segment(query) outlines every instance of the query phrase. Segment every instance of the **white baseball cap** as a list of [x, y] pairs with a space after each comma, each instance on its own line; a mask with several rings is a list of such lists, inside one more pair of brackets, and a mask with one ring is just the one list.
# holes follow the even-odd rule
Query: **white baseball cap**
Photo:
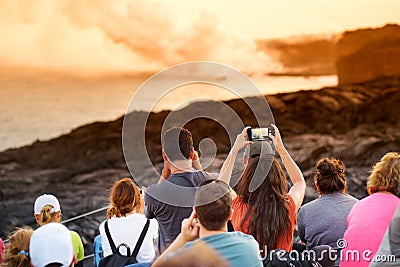
[[65, 226], [59, 223], [48, 223], [34, 231], [30, 239], [29, 251], [29, 255], [31, 259], [31, 262], [34, 267], [43, 267], [51, 263], [57, 263], [61, 264], [61, 267], [69, 267], [74, 259], [74, 254], [72, 240], [70, 232]]
[[40, 196], [35, 200], [34, 209], [34, 214], [35, 214], [39, 215], [41, 211], [44, 206], [49, 205], [53, 206], [54, 210], [53, 208], [52, 212], [56, 212], [60, 211], [60, 206], [59, 202], [55, 196], [50, 194], [44, 194]]

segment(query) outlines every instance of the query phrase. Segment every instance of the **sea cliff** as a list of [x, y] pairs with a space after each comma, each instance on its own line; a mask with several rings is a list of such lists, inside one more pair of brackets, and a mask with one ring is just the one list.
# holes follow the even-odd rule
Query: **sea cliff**
[[[272, 110], [275, 120], [281, 131], [284, 142], [305, 175], [308, 185], [305, 202], [316, 196], [312, 180], [312, 175], [316, 161], [323, 157], [329, 156], [341, 159], [347, 167], [346, 174], [349, 192], [359, 198], [366, 196], [365, 183], [370, 169], [376, 161], [388, 151], [400, 151], [400, 81], [400, 77], [386, 77], [363, 83], [326, 88], [314, 90], [265, 96]], [[0, 153], [0, 221], [1, 237], [5, 237], [7, 232], [15, 225], [35, 225], [33, 214], [33, 204], [36, 197], [44, 193], [53, 193], [59, 198], [64, 219], [107, 205], [108, 190], [116, 178], [131, 176], [124, 161], [121, 137], [123, 117], [111, 122], [97, 122], [77, 128], [67, 134], [46, 142], [37, 141], [31, 145], [16, 149], [11, 149]], [[192, 131], [196, 145], [204, 136], [213, 139], [218, 149], [217, 158], [209, 170], [217, 171], [230, 147], [229, 139], [217, 122], [199, 118], [185, 125]], [[149, 156], [158, 170], [162, 167], [160, 136], [161, 127], [169, 111], [150, 114], [146, 129], [146, 142]], [[70, 228], [80, 233], [89, 253], [93, 239], [98, 232], [98, 225], [105, 217], [105, 211], [68, 224]], [[242, 99], [225, 101], [241, 118], [245, 125], [255, 125], [255, 119], [249, 115], [250, 111]], [[215, 102], [202, 102], [193, 104], [176, 113], [177, 116], [191, 113], [195, 115], [198, 110], [206, 108], [217, 113], [221, 113]], [[142, 175], [135, 177], [141, 184], [148, 185], [157, 181], [158, 177], [150, 176], [148, 169], [138, 170]], [[251, 98], [252, 108], [256, 108], [265, 99]], [[132, 119], [144, 117], [145, 113], [137, 112], [129, 115]]]

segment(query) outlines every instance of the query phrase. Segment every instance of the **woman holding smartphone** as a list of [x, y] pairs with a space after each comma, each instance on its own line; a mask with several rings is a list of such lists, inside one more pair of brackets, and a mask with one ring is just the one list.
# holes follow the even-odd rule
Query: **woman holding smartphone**
[[[288, 251], [292, 250], [294, 228], [297, 220], [296, 214], [302, 203], [305, 194], [306, 184], [303, 176], [300, 170], [284, 146], [278, 128], [274, 125], [272, 125], [275, 131], [275, 136], [270, 135], [270, 137], [293, 184], [289, 191], [287, 180], [278, 161], [272, 153], [263, 154], [260, 150], [259, 154], [254, 153], [249, 153], [245, 159], [245, 169], [235, 189], [237, 196], [233, 201], [232, 206], [234, 210], [231, 221], [236, 231], [240, 231], [251, 235], [258, 241], [261, 250], [268, 249], [268, 250], [281, 249]], [[254, 188], [254, 181], [259, 187]]]

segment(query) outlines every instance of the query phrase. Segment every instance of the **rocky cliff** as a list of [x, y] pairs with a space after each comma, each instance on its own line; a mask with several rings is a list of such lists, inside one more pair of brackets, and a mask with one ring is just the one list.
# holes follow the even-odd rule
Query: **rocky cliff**
[[384, 76], [393, 76], [400, 75], [400, 25], [389, 24], [381, 28], [373, 29], [363, 29], [345, 32], [342, 36], [337, 45], [337, 60], [336, 64], [339, 81], [340, 84], [355, 83], [371, 80]]
[[[391, 77], [354, 85], [341, 85], [337, 87], [266, 96], [287, 147], [298, 163], [306, 178], [308, 185], [306, 201], [312, 200], [316, 196], [311, 177], [315, 163], [322, 157], [329, 156], [340, 158], [347, 166], [347, 179], [350, 193], [359, 198], [366, 196], [365, 183], [371, 166], [388, 151], [400, 151], [400, 81], [400, 77]], [[55, 194], [60, 200], [64, 219], [107, 205], [108, 189], [116, 178], [130, 175], [124, 160], [121, 142], [122, 117], [115, 121], [90, 124], [74, 130], [68, 134], [46, 142], [37, 142], [30, 146], [10, 150], [0, 153], [0, 226], [2, 238], [15, 225], [35, 224], [33, 216], [33, 203], [36, 197], [44, 192]], [[217, 145], [218, 153], [217, 158], [209, 169], [218, 170], [230, 146], [230, 142], [224, 130], [217, 122], [199, 118], [185, 125], [193, 132], [196, 145], [204, 136], [213, 139]], [[146, 142], [150, 158], [159, 170], [162, 165], [160, 135], [161, 127], [169, 111], [150, 114], [146, 130]], [[68, 226], [81, 234], [88, 253], [90, 253], [94, 236], [98, 233], [98, 225], [105, 217], [105, 211], [68, 224]], [[248, 107], [243, 100], [238, 99], [225, 102], [239, 115], [246, 125], [255, 126], [255, 121]], [[193, 104], [178, 112], [176, 116], [183, 116], [205, 108], [223, 117], [225, 115], [213, 101]], [[148, 175], [148, 170], [142, 169], [139, 176], [135, 178], [145, 186], [153, 183], [159, 178]], [[251, 98], [252, 109], [256, 109], [263, 99]], [[134, 120], [142, 118], [144, 113], [134, 113], [129, 116]]]
[[263, 51], [267, 54], [274, 60], [282, 64], [283, 70], [279, 73], [272, 73], [276, 75], [327, 75], [338, 74], [338, 79], [340, 84], [344, 84], [359, 83], [386, 76], [396, 76], [400, 75], [400, 25], [389, 24], [383, 27], [373, 29], [369, 28], [351, 31], [347, 31], [341, 34], [301, 36], [283, 39], [263, 40], [258, 41], [259, 49]]

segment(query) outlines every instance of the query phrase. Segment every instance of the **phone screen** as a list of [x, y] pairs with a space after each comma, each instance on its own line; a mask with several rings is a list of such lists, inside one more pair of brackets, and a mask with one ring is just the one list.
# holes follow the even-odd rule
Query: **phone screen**
[[274, 129], [270, 127], [266, 127], [268, 128], [249, 128], [247, 134], [248, 132], [248, 139], [251, 141], [258, 141], [271, 140], [270, 135], [274, 135]]

